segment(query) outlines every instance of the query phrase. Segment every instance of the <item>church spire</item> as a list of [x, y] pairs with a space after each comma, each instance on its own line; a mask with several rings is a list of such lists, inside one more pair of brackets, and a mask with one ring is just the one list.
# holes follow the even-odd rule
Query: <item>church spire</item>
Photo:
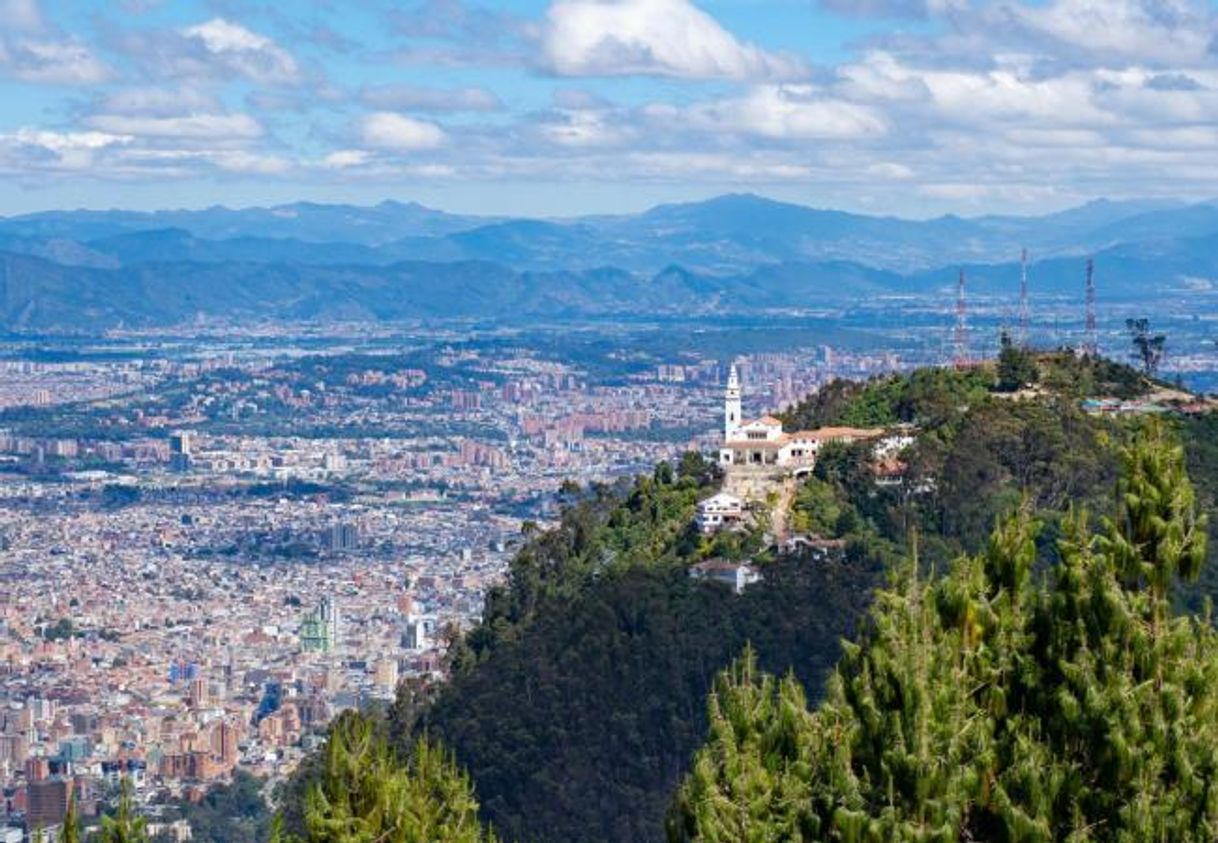
[[733, 362], [730, 369], [725, 397], [724, 431], [725, 441], [729, 441], [734, 438], [735, 433], [742, 423], [741, 396], [741, 387], [736, 366]]

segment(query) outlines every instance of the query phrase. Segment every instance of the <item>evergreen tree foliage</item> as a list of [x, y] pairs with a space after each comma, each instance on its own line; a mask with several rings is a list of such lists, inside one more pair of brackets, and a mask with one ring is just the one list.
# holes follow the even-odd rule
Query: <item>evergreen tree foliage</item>
[[[305, 807], [306, 840], [310, 843], [493, 843], [495, 837], [482, 828], [471, 782], [444, 750], [424, 739], [417, 740], [408, 759], [402, 762], [390, 748], [378, 724], [367, 716], [347, 711], [334, 723], [325, 749], [323, 774], [310, 790]], [[281, 826], [277, 824], [272, 834], [282, 835]]]
[[1001, 339], [1001, 346], [997, 364], [997, 380], [996, 389], [1001, 392], [1015, 392], [1035, 382], [1038, 377], [1035, 355], [1027, 349], [1015, 344], [1008, 333], [1003, 332]]
[[942, 580], [920, 579], [916, 563], [876, 598], [868, 628], [858, 643], [848, 645], [824, 701], [814, 713], [801, 707], [794, 683], [757, 676], [750, 653], [721, 679], [709, 704], [713, 727], [674, 803], [668, 829], [672, 840], [1015, 841], [1218, 840], [1218, 636], [1207, 621], [1172, 613], [1171, 592], [1178, 579], [1196, 576], [1204, 557], [1207, 524], [1197, 512], [1181, 449], [1158, 423], [1150, 423], [1121, 454], [1123, 470], [1114, 515], [1094, 530], [1081, 509], [1065, 519], [1057, 568], [1042, 578], [1036, 575], [1038, 526], [1026, 504], [996, 529], [985, 552], [960, 558]]
[[755, 652], [749, 645], [741, 658], [718, 678], [709, 702], [710, 732], [707, 749], [698, 754], [670, 823], [669, 836], [727, 843], [761, 843], [814, 837], [819, 827], [812, 809], [806, 732], [807, 703], [802, 686], [791, 674], [781, 680], [759, 672]]
[[147, 820], [138, 814], [135, 804], [134, 791], [130, 778], [123, 778], [117, 808], [113, 815], [103, 817], [99, 835], [99, 843], [148, 843]]
[[257, 843], [267, 839], [272, 817], [262, 793], [265, 781], [238, 768], [230, 782], [212, 787], [202, 799], [196, 802], [184, 799], [180, 801], [183, 817], [190, 824], [193, 843]]
[[82, 843], [82, 833], [74, 785], [69, 785], [69, 797], [61, 834], [59, 838], [60, 843]]

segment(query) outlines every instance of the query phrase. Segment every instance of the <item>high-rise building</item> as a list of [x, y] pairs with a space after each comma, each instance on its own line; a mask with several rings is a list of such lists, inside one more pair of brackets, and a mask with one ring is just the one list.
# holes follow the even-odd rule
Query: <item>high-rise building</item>
[[193, 435], [191, 431], [185, 430], [180, 430], [171, 434], [170, 439], [170, 450], [171, 454], [175, 454], [191, 456], [193, 452]]
[[31, 828], [46, 828], [62, 824], [67, 812], [69, 788], [69, 782], [61, 778], [44, 780], [30, 783], [27, 788], [27, 825]]
[[192, 464], [193, 456], [193, 436], [191, 431], [182, 430], [172, 433], [169, 440], [170, 450], [170, 469], [177, 472], [185, 472], [189, 470]]
[[359, 542], [359, 531], [356, 525], [344, 523], [334, 525], [323, 534], [322, 541], [324, 548], [332, 552], [343, 552], [357, 549]]
[[299, 637], [302, 649], [308, 652], [329, 652], [337, 645], [339, 632], [339, 617], [336, 603], [328, 597], [323, 597], [316, 608], [307, 613], [302, 621]]
[[240, 760], [240, 751], [239, 746], [240, 732], [235, 726], [226, 721], [222, 721], [212, 730], [210, 743], [212, 754], [219, 759], [227, 766], [235, 765]]
[[190, 682], [189, 699], [189, 703], [192, 708], [196, 709], [204, 707], [208, 703], [209, 697], [207, 684], [207, 680], [201, 677], [197, 677]]

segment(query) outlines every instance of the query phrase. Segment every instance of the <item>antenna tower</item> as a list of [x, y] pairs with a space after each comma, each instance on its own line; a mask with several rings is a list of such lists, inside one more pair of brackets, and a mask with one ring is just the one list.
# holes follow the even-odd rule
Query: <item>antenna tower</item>
[[1085, 334], [1083, 350], [1086, 354], [1095, 357], [1098, 353], [1098, 338], [1096, 314], [1096, 295], [1094, 279], [1094, 259], [1088, 259], [1086, 267], [1086, 301]]
[[1021, 254], [1020, 301], [1018, 319], [1018, 341], [1021, 347], [1028, 348], [1030, 331], [1029, 328], [1030, 318], [1028, 302], [1028, 253], [1025, 247]]
[[968, 335], [966, 290], [966, 272], [962, 269], [959, 274], [957, 289], [956, 312], [956, 323], [954, 335], [954, 363], [957, 368], [968, 366]]

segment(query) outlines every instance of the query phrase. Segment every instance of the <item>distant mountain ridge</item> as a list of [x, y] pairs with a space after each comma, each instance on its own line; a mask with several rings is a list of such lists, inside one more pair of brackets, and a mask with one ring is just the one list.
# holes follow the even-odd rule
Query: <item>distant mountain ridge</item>
[[[1124, 243], [1218, 234], [1218, 203], [1186, 204], [1156, 200], [1100, 201], [1044, 217], [943, 217], [927, 220], [909, 220], [818, 209], [735, 193], [701, 202], [661, 205], [639, 214], [544, 220], [452, 215], [413, 203], [386, 202], [370, 207], [308, 203], [236, 210], [220, 207], [191, 211], [69, 211], [40, 213], [0, 219], [0, 249], [91, 265], [107, 258], [129, 265], [164, 260], [247, 260], [312, 264], [358, 263], [384, 265], [404, 260], [454, 261], [488, 260], [522, 270], [584, 269], [608, 264], [651, 274], [675, 262], [701, 272], [731, 274], [775, 263], [840, 260], [906, 273], [963, 262], [1001, 263], [1029, 247], [1036, 259], [1081, 254]], [[191, 235], [174, 240], [163, 233], [171, 230]]]
[[1019, 249], [1032, 250], [1034, 287], [1041, 292], [1066, 292], [1079, 288], [1082, 256], [1096, 255], [1106, 296], [1132, 296], [1218, 283], [1218, 204], [1155, 201], [1098, 202], [1043, 217], [944, 217], [920, 221], [814, 209], [746, 194], [657, 207], [640, 214], [556, 220], [507, 219], [446, 214], [412, 203], [387, 202], [371, 207], [302, 203], [266, 208], [154, 212], [64, 211], [0, 219], [0, 328], [86, 330], [110, 326], [174, 324], [199, 318], [396, 319], [465, 316], [712, 312], [725, 307], [752, 309], [809, 306], [864, 296], [933, 292], [951, 284], [958, 265], [968, 269], [971, 287], [981, 293], [1009, 292], [1017, 282]]

